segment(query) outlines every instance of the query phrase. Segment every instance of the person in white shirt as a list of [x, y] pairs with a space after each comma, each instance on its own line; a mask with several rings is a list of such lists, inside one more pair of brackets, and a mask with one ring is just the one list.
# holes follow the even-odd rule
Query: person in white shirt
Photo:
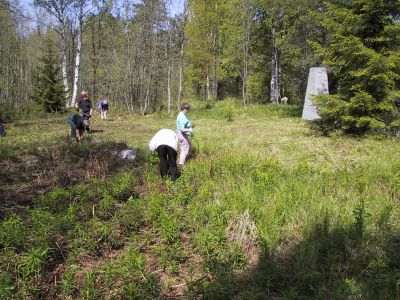
[[178, 138], [175, 132], [169, 129], [162, 129], [154, 135], [149, 144], [149, 150], [152, 152], [157, 151], [158, 155], [160, 159], [160, 173], [162, 178], [167, 178], [165, 177], [170, 176], [172, 180], [176, 180], [179, 176], [176, 160], [177, 160], [177, 156]]

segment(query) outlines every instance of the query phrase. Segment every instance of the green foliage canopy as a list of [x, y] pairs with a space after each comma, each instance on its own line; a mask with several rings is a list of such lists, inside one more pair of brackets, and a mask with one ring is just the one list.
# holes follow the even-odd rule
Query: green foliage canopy
[[65, 95], [60, 75], [59, 60], [50, 34], [47, 34], [45, 44], [42, 50], [43, 53], [39, 60], [40, 60], [38, 69], [37, 80], [32, 96], [33, 100], [42, 105], [47, 112], [55, 112], [60, 111], [65, 104]]
[[323, 30], [327, 31], [327, 43], [314, 44], [318, 54], [323, 58], [323, 62], [331, 69], [333, 81], [337, 82], [335, 95], [321, 97], [317, 102], [320, 107], [321, 119], [314, 121], [315, 126], [326, 133], [338, 130], [346, 133], [361, 134], [371, 130], [380, 130], [389, 127], [393, 119], [390, 115], [394, 108], [391, 93], [395, 88], [399, 78], [398, 68], [400, 64], [400, 56], [398, 50], [399, 44], [400, 25], [398, 21], [400, 6], [399, 1], [393, 0], [355, 0], [345, 6], [327, 3], [320, 14], [319, 20]]

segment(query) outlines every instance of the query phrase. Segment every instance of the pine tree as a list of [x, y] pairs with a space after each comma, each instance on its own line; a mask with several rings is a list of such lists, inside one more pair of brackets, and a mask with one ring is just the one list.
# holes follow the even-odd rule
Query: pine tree
[[381, 130], [389, 126], [390, 120], [387, 116], [393, 108], [393, 101], [390, 101], [390, 95], [400, 77], [399, 71], [400, 57], [398, 50], [400, 43], [400, 28], [398, 20], [400, 9], [400, 2], [396, 0], [354, 0], [341, 5], [327, 4], [321, 14], [321, 24], [328, 34], [327, 47], [315, 44], [318, 53], [323, 57], [323, 61], [332, 71], [333, 80], [337, 83], [334, 95], [321, 97], [317, 101], [320, 108], [321, 119], [314, 121], [315, 126], [326, 133], [338, 130], [345, 133], [362, 134], [370, 130]]
[[65, 105], [65, 94], [63, 85], [60, 74], [59, 61], [50, 33], [48, 33], [46, 39], [45, 44], [42, 50], [42, 55], [39, 60], [39, 64], [37, 76], [37, 81], [34, 89], [32, 98], [38, 103], [42, 105], [47, 112], [56, 112], [61, 110]]

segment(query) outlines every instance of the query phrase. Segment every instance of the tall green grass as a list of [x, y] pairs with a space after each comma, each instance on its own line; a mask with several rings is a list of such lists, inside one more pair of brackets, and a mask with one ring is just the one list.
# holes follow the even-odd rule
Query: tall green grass
[[[300, 118], [298, 107], [265, 105], [242, 108], [238, 102], [230, 101], [211, 103], [193, 102], [190, 118], [194, 125], [193, 152], [180, 179], [175, 182], [160, 180], [157, 165], [147, 153], [147, 143], [159, 128], [175, 128], [175, 115], [139, 116], [107, 122], [94, 121], [94, 125], [104, 128], [105, 132], [97, 135], [102, 140], [95, 146], [90, 140], [81, 145], [70, 145], [68, 151], [49, 152], [54, 156], [66, 159], [95, 147], [98, 151], [108, 143], [123, 142], [140, 149], [140, 158], [129, 169], [113, 170], [117, 165], [104, 166], [104, 177], [55, 188], [35, 200], [35, 205], [21, 213], [9, 215], [1, 224], [0, 295], [4, 297], [35, 297], [46, 289], [40, 282], [49, 277], [52, 270], [59, 269], [56, 291], [63, 296], [96, 299], [117, 299], [124, 298], [153, 299], [171, 296], [179, 298], [235, 299], [321, 299], [399, 299], [400, 263], [398, 248], [399, 234], [400, 162], [397, 158], [400, 148], [399, 140], [370, 138], [356, 139], [342, 137], [330, 138], [314, 136]], [[26, 149], [30, 155], [37, 155], [45, 150], [28, 147], [33, 142], [29, 136], [41, 124], [41, 120], [18, 133], [26, 137], [26, 141], [12, 134], [13, 145], [8, 144], [5, 148]], [[52, 135], [61, 136], [69, 129], [60, 118]], [[51, 148], [57, 140], [44, 137], [37, 138]]]

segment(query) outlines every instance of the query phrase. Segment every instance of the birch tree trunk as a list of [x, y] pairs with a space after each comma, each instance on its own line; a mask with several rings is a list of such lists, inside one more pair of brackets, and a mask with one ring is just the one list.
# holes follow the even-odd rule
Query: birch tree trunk
[[171, 34], [169, 26], [168, 25], [167, 32], [168, 30], [167, 43], [166, 50], [167, 70], [167, 110], [169, 114], [171, 111], [172, 104], [171, 87], [172, 66], [171, 57]]
[[70, 108], [70, 104], [68, 100], [69, 98], [69, 88], [68, 84], [67, 65], [67, 49], [66, 34], [66, 30], [65, 19], [62, 20], [61, 37], [61, 66], [63, 82], [65, 95], [66, 99], [67, 99], [66, 104], [66, 108]]
[[75, 100], [77, 96], [78, 84], [79, 78], [80, 64], [80, 60], [82, 41], [82, 28], [83, 24], [82, 17], [82, 12], [80, 12], [78, 28], [77, 39], [77, 48], [75, 60], [74, 74], [73, 85], [73, 90], [72, 97], [70, 101], [70, 107], [74, 107], [76, 102]]
[[66, 98], [66, 107], [69, 108], [69, 88], [68, 81], [67, 58], [67, 41], [66, 37], [67, 17], [67, 12], [71, 5], [73, 1], [71, 0], [57, 0], [59, 1], [51, 0], [34, 0], [34, 4], [41, 7], [57, 19], [59, 23], [60, 29], [55, 31], [61, 36], [61, 69], [63, 80], [64, 89]]
[[184, 42], [183, 40], [181, 46], [180, 50], [180, 54], [179, 71], [179, 80], [178, 95], [177, 106], [178, 112], [180, 109], [180, 105], [182, 104], [183, 88], [183, 76], [184, 58]]
[[218, 56], [217, 37], [217, 29], [214, 28], [212, 32], [213, 40], [213, 52], [214, 56], [213, 67], [213, 95], [214, 99], [217, 99], [218, 93]]
[[[94, 34], [95, 36], [94, 27], [94, 23], [91, 28], [92, 49], [92, 56], [93, 54], [92, 60], [92, 64], [93, 80], [92, 85], [93, 83], [93, 96], [97, 98], [97, 69], [98, 63], [96, 47], [95, 40]], [[100, 26], [98, 29], [100, 33]], [[99, 37], [100, 39], [100, 35], [99, 33]]]
[[247, 87], [248, 69], [248, 46], [246, 42], [243, 48], [243, 66], [242, 85], [242, 92], [243, 106], [246, 107], [247, 107]]
[[272, 48], [271, 67], [271, 72], [270, 93], [270, 102], [273, 104], [279, 104], [280, 91], [279, 76], [279, 62], [278, 51], [276, 47], [276, 41], [275, 43], [276, 35], [276, 29], [272, 27], [272, 34], [273, 44]]
[[210, 77], [208, 72], [207, 71], [206, 80], [206, 94], [207, 100], [210, 100], [211, 97], [210, 92]]
[[243, 60], [242, 81], [242, 92], [243, 106], [246, 107], [248, 102], [247, 96], [247, 92], [248, 70], [249, 53], [250, 37], [250, 30], [249, 19], [252, 17], [249, 14], [248, 10], [247, 3], [244, 3], [244, 7], [243, 8], [244, 14], [243, 21], [242, 25], [244, 29], [243, 47]]
[[185, 37], [185, 33], [187, 21], [187, 9], [188, 1], [186, 0], [184, 2], [183, 20], [182, 27], [182, 35], [180, 47], [179, 68], [179, 83], [178, 92], [177, 109], [179, 112], [180, 108], [181, 103], [182, 105], [183, 90], [183, 86], [184, 66], [184, 53]]

